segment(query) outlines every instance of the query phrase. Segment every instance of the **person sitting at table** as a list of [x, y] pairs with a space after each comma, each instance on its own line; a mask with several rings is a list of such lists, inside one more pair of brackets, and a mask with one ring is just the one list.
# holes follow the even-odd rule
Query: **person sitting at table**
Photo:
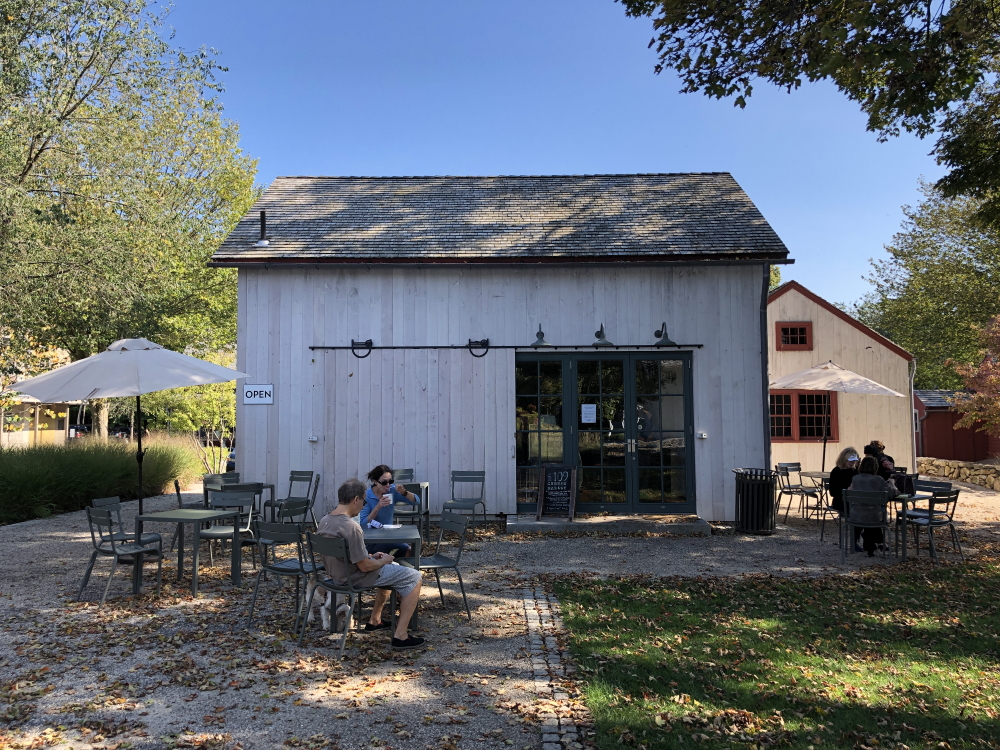
[[[878, 461], [873, 455], [866, 455], [859, 465], [859, 472], [848, 488], [850, 490], [868, 492], [884, 492], [889, 499], [893, 498], [900, 493], [895, 485], [878, 475]], [[855, 528], [855, 544], [857, 544], [858, 533], [863, 531], [863, 550], [867, 552], [869, 557], [873, 557], [876, 548], [884, 542], [883, 529], [865, 529]], [[874, 522], [879, 519], [874, 518], [870, 519], [856, 519], [859, 520], [870, 520]]]
[[419, 570], [397, 564], [392, 556], [380, 551], [370, 555], [365, 548], [362, 527], [353, 521], [365, 505], [365, 487], [359, 480], [351, 478], [342, 484], [337, 493], [338, 504], [335, 509], [322, 518], [316, 532], [323, 536], [344, 538], [347, 542], [350, 564], [346, 566], [335, 558], [324, 558], [325, 569], [337, 583], [345, 584], [349, 578], [356, 587], [376, 586], [378, 590], [372, 612], [364, 630], [373, 631], [391, 627], [391, 623], [382, 622], [382, 611], [392, 589], [401, 597], [399, 617], [392, 639], [392, 647], [398, 649], [419, 647], [425, 639], [408, 635], [409, 623], [418, 603], [423, 576]]
[[878, 476], [888, 481], [895, 470], [894, 459], [884, 453], [885, 446], [880, 440], [872, 440], [864, 449], [865, 456], [873, 456], [878, 463]]
[[858, 467], [860, 460], [857, 449], [848, 447], [841, 451], [836, 461], [835, 467], [831, 470], [829, 480], [829, 488], [831, 500], [830, 504], [842, 517], [845, 513], [842, 496], [843, 491], [849, 487], [854, 478], [858, 473]]
[[[360, 523], [363, 528], [367, 527], [370, 521], [374, 520], [383, 525], [393, 524], [394, 518], [394, 502], [401, 501], [420, 508], [421, 498], [403, 487], [394, 485], [391, 469], [386, 465], [378, 465], [369, 472], [367, 477], [371, 484], [365, 495], [365, 503], [360, 515]], [[408, 557], [410, 553], [410, 545], [400, 542], [394, 543], [375, 543], [367, 545], [368, 552], [389, 552], [396, 550], [395, 557]]]

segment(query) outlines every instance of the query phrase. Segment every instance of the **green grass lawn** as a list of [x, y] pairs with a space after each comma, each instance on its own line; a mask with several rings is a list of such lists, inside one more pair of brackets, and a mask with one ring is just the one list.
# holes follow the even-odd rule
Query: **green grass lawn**
[[575, 577], [555, 580], [572, 651], [580, 668], [579, 683], [594, 719], [598, 748], [784, 747], [803, 748], [1000, 748], [1000, 565], [984, 551], [975, 563], [931, 568], [925, 561], [858, 575], [811, 578], [756, 576], [734, 579], [656, 579], [635, 577], [598, 581]]

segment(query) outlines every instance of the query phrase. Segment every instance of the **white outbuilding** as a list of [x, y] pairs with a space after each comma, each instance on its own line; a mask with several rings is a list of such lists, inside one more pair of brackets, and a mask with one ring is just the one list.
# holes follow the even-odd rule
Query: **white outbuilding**
[[451, 470], [485, 470], [487, 514], [511, 514], [534, 509], [540, 464], [576, 466], [578, 513], [696, 514], [708, 521], [734, 518], [734, 467], [769, 467], [767, 298], [770, 265], [788, 262], [788, 250], [729, 173], [705, 173], [521, 177], [289, 177], [276, 179], [212, 257], [211, 265], [239, 269], [238, 369], [251, 375], [240, 387], [237, 409], [237, 464], [246, 480], [274, 483], [282, 493], [290, 470], [311, 469], [323, 475], [322, 497], [333, 499], [337, 485], [380, 464], [414, 469], [417, 480], [429, 482], [432, 514], [449, 498]]

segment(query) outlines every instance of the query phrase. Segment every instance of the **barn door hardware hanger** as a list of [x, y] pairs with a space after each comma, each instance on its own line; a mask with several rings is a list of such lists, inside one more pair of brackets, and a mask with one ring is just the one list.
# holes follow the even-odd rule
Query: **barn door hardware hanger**
[[[336, 346], [314, 345], [308, 347], [310, 351], [323, 350], [348, 350], [358, 359], [369, 358], [373, 350], [448, 350], [467, 349], [474, 358], [483, 358], [492, 350], [502, 349], [527, 350], [542, 348], [549, 350], [583, 351], [598, 348], [618, 350], [649, 350], [651, 345], [615, 345], [607, 339], [603, 323], [600, 330], [595, 332], [596, 340], [590, 345], [575, 344], [571, 345], [551, 344], [545, 340], [545, 335], [540, 326], [533, 344], [500, 345], [491, 343], [489, 337], [478, 340], [468, 339], [465, 345], [401, 345], [375, 346], [372, 339], [362, 340], [351, 339], [350, 346]], [[659, 331], [654, 332], [659, 341], [653, 346], [681, 349], [701, 349], [704, 344], [676, 344], [666, 334], [665, 322]]]
[[[355, 341], [352, 337], [350, 350], [356, 358], [361, 359], [366, 358], [370, 356], [373, 348], [373, 342], [371, 338], [364, 341]], [[365, 347], [366, 353], [362, 355], [357, 352], [357, 347]]]

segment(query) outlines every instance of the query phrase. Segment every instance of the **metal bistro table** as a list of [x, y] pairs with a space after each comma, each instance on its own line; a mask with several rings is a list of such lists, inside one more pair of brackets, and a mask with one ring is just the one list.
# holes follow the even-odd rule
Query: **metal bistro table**
[[[141, 537], [144, 522], [176, 523], [178, 528], [177, 581], [181, 580], [183, 568], [184, 544], [184, 524], [193, 524], [194, 534], [192, 582], [192, 596], [197, 597], [201, 524], [208, 521], [232, 519], [234, 531], [232, 546], [231, 573], [232, 582], [236, 586], [241, 585], [241, 552], [240, 533], [238, 520], [239, 512], [227, 510], [178, 509], [139, 515], [136, 519], [136, 531], [137, 539]], [[138, 594], [138, 586], [141, 582], [141, 567], [137, 565], [133, 578], [133, 591]]]
[[[421, 533], [418, 525], [407, 524], [397, 528], [381, 528], [377, 529], [363, 528], [365, 544], [399, 542], [409, 544], [411, 548], [411, 557], [403, 559], [414, 560], [414, 567], [419, 570], [421, 551]], [[411, 623], [415, 628], [417, 624], [417, 611], [415, 610]]]

